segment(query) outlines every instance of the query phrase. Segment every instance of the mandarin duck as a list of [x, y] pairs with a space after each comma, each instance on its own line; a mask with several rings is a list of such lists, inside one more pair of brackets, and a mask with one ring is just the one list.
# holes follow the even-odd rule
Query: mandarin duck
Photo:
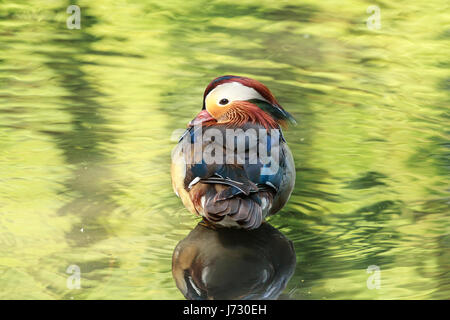
[[214, 79], [204, 91], [202, 111], [191, 121], [172, 153], [171, 175], [174, 192], [180, 197], [185, 207], [193, 213], [201, 216], [210, 223], [220, 226], [250, 229], [258, 228], [267, 216], [275, 214], [286, 204], [292, 192], [295, 181], [295, 168], [293, 158], [282, 132], [281, 126], [286, 126], [288, 122], [296, 123], [293, 117], [281, 107], [269, 89], [258, 81], [244, 77], [228, 75]]
[[294, 273], [296, 262], [295, 250], [292, 242], [279, 231], [268, 223], [264, 223], [257, 229], [249, 231], [243, 229], [229, 228], [219, 228], [215, 230], [201, 222], [191, 231], [187, 237], [179, 242], [174, 250], [172, 258], [172, 274], [177, 287], [188, 300], [232, 300], [277, 299]]

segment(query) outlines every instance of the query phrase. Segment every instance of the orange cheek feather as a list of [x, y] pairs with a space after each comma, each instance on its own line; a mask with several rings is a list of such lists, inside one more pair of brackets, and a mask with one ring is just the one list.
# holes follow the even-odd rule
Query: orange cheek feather
[[229, 108], [229, 106], [221, 107], [216, 104], [211, 104], [206, 107], [207, 111], [216, 119], [218, 119], [222, 117], [227, 111]]
[[245, 101], [235, 101], [228, 109], [227, 122], [232, 125], [241, 126], [248, 122], [254, 123], [258, 123], [262, 125], [267, 129], [274, 128], [278, 128], [278, 123], [267, 113], [262, 110], [257, 106], [252, 103]]

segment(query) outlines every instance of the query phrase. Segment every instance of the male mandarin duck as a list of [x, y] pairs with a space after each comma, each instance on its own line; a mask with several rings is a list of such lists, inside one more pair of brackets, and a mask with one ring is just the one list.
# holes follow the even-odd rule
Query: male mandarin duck
[[252, 229], [258, 228], [266, 217], [279, 211], [287, 202], [292, 192], [295, 181], [295, 168], [293, 158], [284, 138], [281, 129], [288, 121], [296, 123], [292, 116], [282, 108], [268, 88], [256, 80], [238, 76], [227, 75], [214, 79], [207, 87], [204, 93], [202, 110], [191, 122], [172, 153], [172, 166], [171, 170], [173, 190], [191, 212], [201, 216], [208, 222], [214, 225]]

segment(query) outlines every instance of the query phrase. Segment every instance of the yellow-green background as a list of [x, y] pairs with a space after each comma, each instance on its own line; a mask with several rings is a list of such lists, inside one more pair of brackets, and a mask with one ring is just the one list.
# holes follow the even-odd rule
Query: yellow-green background
[[[112, 1], [0, 0], [0, 298], [75, 299], [183, 299], [171, 277], [172, 248], [199, 222], [182, 205], [171, 189], [169, 167], [174, 131], [184, 127], [201, 108], [203, 89], [213, 78], [227, 73], [253, 77], [267, 84], [283, 106], [297, 118], [299, 125], [285, 132], [296, 161], [297, 184], [289, 205], [269, 221], [295, 243], [298, 265], [282, 297], [294, 299], [450, 299], [449, 170], [450, 9], [448, 0], [394, 1], [292, 1], [232, 0], [222, 1]], [[73, 3], [81, 7], [81, 30], [68, 30], [66, 8]], [[369, 30], [366, 25], [368, 6], [377, 4], [381, 10], [381, 30]], [[368, 290], [366, 283], [368, 265], [378, 265], [381, 270], [381, 289]], [[69, 290], [66, 285], [68, 265], [81, 267], [81, 290]]]

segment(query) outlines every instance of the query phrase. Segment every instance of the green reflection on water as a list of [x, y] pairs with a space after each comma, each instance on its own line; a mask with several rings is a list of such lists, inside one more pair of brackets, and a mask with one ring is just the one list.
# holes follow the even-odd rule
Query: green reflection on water
[[[446, 1], [387, 2], [345, 1], [119, 1], [32, 1], [0, 2], [0, 289], [0, 298], [94, 299], [99, 298], [182, 299], [171, 277], [171, 257], [173, 248], [198, 222], [172, 193], [169, 171], [172, 132], [185, 126], [201, 108], [202, 91], [212, 78], [226, 73], [255, 77], [270, 87], [282, 105], [300, 121], [285, 134], [297, 162], [297, 186], [287, 207], [269, 221], [295, 243], [298, 265], [282, 298], [300, 299], [345, 298], [384, 299], [448, 298], [450, 294], [449, 275], [449, 146], [448, 131], [449, 53], [448, 5]], [[79, 4], [82, 13], [81, 30], [66, 29], [67, 5]], [[78, 265], [82, 273], [81, 290], [69, 290], [66, 285], [68, 265]], [[381, 8], [381, 30], [368, 30], [366, 7], [375, 4]], [[368, 290], [366, 283], [370, 264], [381, 268], [381, 289]]]

